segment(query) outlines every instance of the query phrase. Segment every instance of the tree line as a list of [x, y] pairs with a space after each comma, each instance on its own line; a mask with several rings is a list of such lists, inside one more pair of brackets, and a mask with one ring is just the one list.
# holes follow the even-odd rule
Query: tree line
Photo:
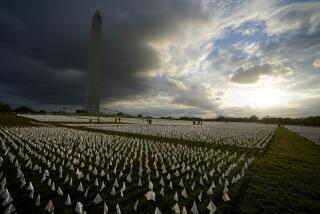
[[[255, 115], [253, 115], [249, 117], [229, 117], [219, 116], [216, 118], [207, 119], [203, 119], [199, 117], [180, 117], [179, 120], [200, 121], [210, 121], [215, 122], [213, 121], [228, 122], [255, 122], [269, 124], [293, 125], [320, 126], [320, 116], [307, 117], [303, 118], [293, 118], [271, 117], [265, 117], [260, 119]], [[41, 113], [45, 114], [47, 112], [43, 110], [38, 111], [34, 111], [31, 107], [25, 106], [20, 106], [15, 108], [11, 108], [10, 105], [3, 103], [0, 102], [0, 113], [2, 114], [25, 113]], [[174, 119], [176, 118], [170, 117], [162, 117], [162, 119]], [[126, 114], [120, 113], [116, 114], [119, 116], [123, 116]], [[140, 117], [144, 117], [141, 115], [137, 116]]]
[[0, 112], [1, 114], [5, 114], [22, 113], [45, 113], [45, 111], [41, 110], [43, 111], [37, 111], [39, 112], [34, 111], [31, 107], [24, 106], [20, 106], [15, 108], [11, 108], [9, 104], [1, 103], [0, 101]]

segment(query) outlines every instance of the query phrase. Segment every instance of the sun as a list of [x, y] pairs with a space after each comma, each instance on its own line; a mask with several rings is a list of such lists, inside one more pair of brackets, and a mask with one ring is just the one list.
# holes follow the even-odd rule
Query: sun
[[252, 94], [250, 98], [250, 102], [252, 107], [263, 108], [268, 108], [276, 106], [280, 104], [281, 104], [281, 98], [283, 94], [283, 92], [279, 90], [271, 89], [259, 89], [257, 90], [252, 92]]

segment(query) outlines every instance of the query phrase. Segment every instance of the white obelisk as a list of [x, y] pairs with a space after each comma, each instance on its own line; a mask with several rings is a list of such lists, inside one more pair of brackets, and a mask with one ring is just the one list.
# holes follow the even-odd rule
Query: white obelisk
[[87, 76], [86, 89], [86, 95], [85, 108], [88, 113], [99, 113], [100, 99], [99, 100], [100, 92], [100, 81], [101, 59], [101, 45], [102, 23], [102, 18], [98, 9], [94, 15], [92, 19], [91, 32], [91, 40], [89, 49], [88, 64]]

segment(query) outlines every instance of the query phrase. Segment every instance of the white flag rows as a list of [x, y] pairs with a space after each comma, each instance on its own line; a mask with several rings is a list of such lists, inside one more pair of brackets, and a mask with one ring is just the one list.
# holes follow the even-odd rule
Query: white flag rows
[[[175, 202], [171, 212], [178, 213], [185, 213], [190, 205], [183, 205], [183, 201], [191, 197], [194, 201], [189, 210], [194, 213], [199, 213], [197, 203], [202, 203], [203, 199], [208, 197], [212, 200], [214, 195], [220, 194], [224, 201], [230, 201], [229, 185], [235, 183], [243, 177], [245, 171], [254, 159], [254, 157], [248, 158], [244, 153], [230, 152], [224, 149], [214, 149], [206, 147], [192, 147], [168, 143], [98, 134], [61, 128], [8, 128], [4, 129], [0, 128], [0, 134], [5, 137], [0, 137], [1, 149], [5, 154], [0, 160], [0, 164], [3, 164], [5, 157], [16, 169], [16, 177], [20, 183], [19, 187], [28, 193], [28, 198], [38, 207], [44, 203], [46, 212], [54, 212], [56, 200], [49, 200], [40, 196], [44, 193], [43, 184], [47, 185], [47, 191], [55, 192], [56, 196], [62, 198], [65, 206], [73, 206], [76, 213], [85, 213], [84, 206], [77, 198], [72, 198], [74, 190], [82, 194], [86, 200], [96, 205], [103, 203], [103, 212], [108, 213], [108, 198], [125, 198], [129, 189], [131, 194], [135, 194], [135, 190], [149, 188], [144, 194], [145, 201], [153, 201], [156, 205], [159, 200], [166, 200], [169, 190], [173, 190], [172, 198]], [[24, 170], [31, 170], [38, 174], [40, 183], [33, 183], [33, 177], [25, 177]], [[136, 212], [140, 208], [139, 201], [143, 199], [139, 196], [132, 205], [132, 210]], [[207, 207], [210, 213], [215, 213], [216, 207], [211, 200]], [[117, 213], [121, 213], [121, 204], [115, 203], [113, 208]], [[187, 194], [194, 191], [198, 192], [195, 198]], [[217, 193], [217, 185], [224, 190]], [[155, 213], [161, 213], [160, 208], [156, 207]], [[12, 200], [7, 196], [8, 201]], [[37, 187], [42, 184], [42, 188]]]

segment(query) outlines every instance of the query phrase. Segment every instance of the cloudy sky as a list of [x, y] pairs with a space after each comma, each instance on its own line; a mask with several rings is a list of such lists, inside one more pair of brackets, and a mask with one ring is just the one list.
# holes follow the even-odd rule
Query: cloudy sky
[[193, 115], [208, 117], [219, 115], [232, 116], [246, 116], [254, 114], [260, 116], [285, 116], [294, 117], [320, 115], [320, 0], [141, 0], [89, 0], [59, 0], [51, 1], [35, 0], [31, 1], [5, 0], [0, 2], [0, 101], [15, 105], [25, 104], [37, 108], [60, 109], [64, 106], [79, 108], [84, 102], [85, 83], [91, 18], [98, 7], [103, 17], [103, 40], [101, 90], [102, 108], [109, 108], [135, 114], [172, 115], [172, 116]]

